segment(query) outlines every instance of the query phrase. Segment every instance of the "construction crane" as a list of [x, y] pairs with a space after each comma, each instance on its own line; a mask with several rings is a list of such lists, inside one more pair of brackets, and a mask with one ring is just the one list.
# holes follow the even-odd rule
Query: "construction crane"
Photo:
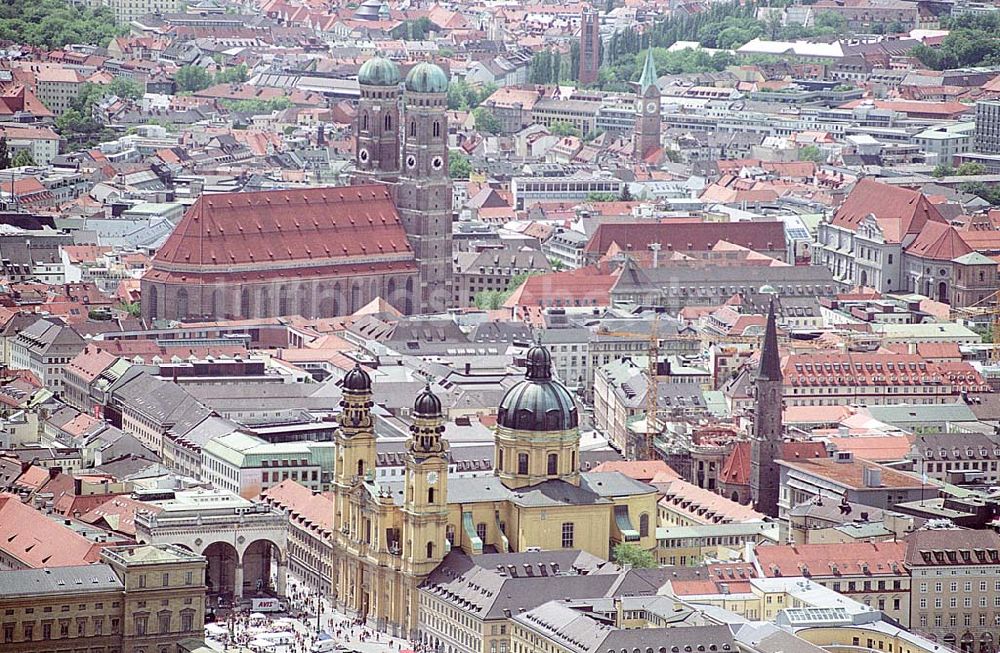
[[[654, 458], [654, 437], [657, 430], [656, 423], [659, 404], [659, 371], [658, 366], [660, 355], [659, 315], [653, 318], [649, 333], [610, 330], [603, 327], [598, 328], [597, 335], [627, 338], [644, 339], [648, 341], [647, 348], [648, 362], [647, 366], [648, 384], [646, 400], [646, 432], [641, 445], [634, 453], [634, 460], [650, 460]], [[732, 343], [759, 344], [762, 336], [720, 336], [717, 340]], [[674, 334], [666, 338], [670, 340], [696, 340], [706, 345], [714, 342], [713, 338], [700, 335]]]
[[995, 365], [1000, 365], [1000, 291], [997, 291], [968, 306], [953, 309], [951, 313], [952, 320], [956, 320], [962, 317], [969, 319], [988, 315], [991, 332], [991, 347], [989, 353], [989, 361]]

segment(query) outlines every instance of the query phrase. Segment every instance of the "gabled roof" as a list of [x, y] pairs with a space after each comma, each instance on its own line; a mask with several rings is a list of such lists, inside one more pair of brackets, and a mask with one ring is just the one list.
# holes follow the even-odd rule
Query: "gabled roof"
[[94, 543], [58, 522], [24, 504], [14, 495], [0, 494], [0, 551], [32, 568], [77, 565], [97, 562], [104, 544]]
[[648, 250], [649, 244], [660, 243], [662, 247], [661, 256], [665, 256], [671, 251], [710, 251], [721, 239], [757, 251], [783, 250], [785, 246], [784, 223], [777, 221], [743, 222], [729, 223], [668, 221], [661, 223], [643, 222], [605, 223], [598, 226], [585, 248], [585, 253], [601, 255], [607, 252], [613, 243], [625, 250], [638, 252]]
[[857, 183], [833, 217], [832, 224], [855, 232], [863, 220], [870, 215], [874, 215], [889, 242], [901, 242], [905, 236], [918, 234], [927, 222], [945, 223], [944, 219], [936, 207], [923, 195], [917, 191], [878, 182], [869, 178], [864, 178]]
[[765, 577], [800, 576], [864, 575], [901, 577], [908, 574], [905, 565], [907, 546], [905, 542], [870, 542], [759, 546], [755, 552], [759, 569]]
[[410, 245], [387, 187], [382, 185], [361, 185], [333, 188], [319, 188], [241, 193], [222, 193], [202, 196], [186, 214], [154, 257], [153, 266], [166, 264], [171, 267], [180, 265], [222, 269], [236, 265], [280, 263], [296, 261], [312, 266], [345, 262], [364, 257], [396, 254], [402, 260], [413, 260]]
[[965, 242], [957, 229], [949, 224], [928, 221], [922, 228], [914, 241], [904, 249], [908, 253], [925, 259], [949, 261], [970, 253], [974, 250]]

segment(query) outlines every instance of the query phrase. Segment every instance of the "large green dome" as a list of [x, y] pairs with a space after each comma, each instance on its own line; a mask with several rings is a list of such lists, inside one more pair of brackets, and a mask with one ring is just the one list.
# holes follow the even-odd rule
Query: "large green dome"
[[426, 62], [421, 62], [412, 68], [406, 76], [405, 84], [406, 90], [421, 93], [447, 93], [449, 82], [448, 77], [442, 68], [434, 64]]
[[361, 67], [358, 74], [358, 78], [359, 84], [375, 86], [394, 86], [398, 84], [401, 78], [399, 70], [395, 63], [383, 57], [376, 56], [366, 61]]

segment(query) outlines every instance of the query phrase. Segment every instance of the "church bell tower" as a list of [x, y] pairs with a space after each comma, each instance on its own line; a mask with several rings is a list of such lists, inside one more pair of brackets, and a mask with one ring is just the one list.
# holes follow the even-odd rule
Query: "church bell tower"
[[336, 487], [335, 529], [351, 528], [347, 497], [351, 488], [374, 474], [376, 461], [376, 445], [371, 410], [373, 405], [371, 378], [363, 368], [357, 365], [345, 375], [342, 386], [340, 425], [335, 434], [337, 458], [335, 464], [334, 483]]
[[777, 462], [782, 457], [783, 427], [782, 417], [783, 401], [783, 382], [777, 338], [774, 300], [772, 296], [769, 308], [765, 336], [755, 383], [755, 408], [753, 430], [751, 469], [751, 495], [757, 512], [777, 518], [780, 487], [780, 467]]
[[444, 430], [441, 402], [428, 386], [417, 397], [414, 404], [411, 434], [406, 446], [405, 473], [403, 552], [404, 562], [410, 573], [416, 576], [427, 576], [446, 554], [448, 450], [448, 443], [442, 437]]
[[358, 75], [360, 95], [356, 120], [356, 130], [357, 138], [355, 167], [360, 181], [390, 181], [399, 175], [400, 161], [400, 74], [396, 64], [382, 57], [373, 57], [363, 64]]
[[648, 48], [642, 74], [638, 83], [635, 110], [635, 120], [636, 124], [633, 145], [633, 155], [638, 159], [642, 159], [650, 152], [661, 147], [661, 93], [657, 83], [657, 76], [651, 48]]
[[411, 312], [440, 312], [446, 310], [453, 300], [452, 285], [452, 183], [449, 174], [447, 107], [448, 76], [438, 65], [423, 61], [412, 68], [405, 79], [402, 167], [396, 197], [397, 207], [417, 260], [419, 279]]

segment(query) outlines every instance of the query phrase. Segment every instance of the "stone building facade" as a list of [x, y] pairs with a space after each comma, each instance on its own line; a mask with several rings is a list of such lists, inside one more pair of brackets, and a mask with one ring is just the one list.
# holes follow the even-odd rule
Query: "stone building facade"
[[138, 545], [104, 548], [99, 564], [0, 572], [0, 609], [3, 615], [0, 625], [0, 649], [7, 653], [77, 653], [173, 653], [179, 640], [203, 637], [205, 610], [205, 558], [176, 547]]
[[454, 548], [474, 556], [485, 551], [516, 552], [531, 549], [577, 549], [608, 559], [613, 545], [627, 540], [651, 552], [656, 546], [654, 527], [642, 532], [638, 526], [656, 519], [656, 489], [615, 472], [580, 472], [577, 408], [567, 390], [551, 377], [551, 358], [544, 348], [535, 346], [527, 353], [527, 377], [509, 390], [499, 406], [494, 476], [460, 478], [448, 476], [448, 443], [441, 437], [444, 427], [440, 401], [428, 386], [415, 400], [403, 478], [385, 481], [377, 472], [370, 375], [358, 366], [344, 377], [340, 428], [336, 436], [333, 536], [334, 598], [339, 607], [382, 630], [417, 637], [419, 586]]

